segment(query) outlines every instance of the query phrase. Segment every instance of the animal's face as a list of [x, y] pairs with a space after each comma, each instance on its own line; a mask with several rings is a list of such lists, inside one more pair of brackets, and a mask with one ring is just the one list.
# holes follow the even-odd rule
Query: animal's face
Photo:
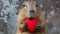
[[24, 1], [23, 6], [26, 10], [26, 14], [28, 18], [35, 18], [37, 13], [37, 8], [38, 6], [36, 2], [30, 1], [32, 2], [25, 2]]

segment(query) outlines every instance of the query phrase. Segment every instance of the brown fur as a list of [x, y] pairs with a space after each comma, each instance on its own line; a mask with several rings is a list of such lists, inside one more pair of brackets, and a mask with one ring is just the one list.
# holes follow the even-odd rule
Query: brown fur
[[[38, 19], [39, 19], [39, 23], [40, 23], [41, 27], [37, 30], [38, 32], [34, 32], [32, 33], [32, 32], [25, 31], [25, 28], [23, 27], [24, 20], [30, 16], [27, 14], [27, 10], [26, 7], [22, 8], [21, 11], [19, 12], [19, 14], [18, 14], [18, 20], [17, 21], [18, 22], [17, 33], [16, 34], [45, 34], [45, 28], [46, 26], [45, 26], [45, 18], [44, 18], [44, 15], [38, 7], [36, 7], [36, 16], [35, 17]], [[29, 6], [29, 4], [31, 4], [32, 3], [35, 6], [37, 4], [33, 2], [26, 2], [26, 4], [25, 5]], [[39, 30], [39, 31], [38, 30]]]

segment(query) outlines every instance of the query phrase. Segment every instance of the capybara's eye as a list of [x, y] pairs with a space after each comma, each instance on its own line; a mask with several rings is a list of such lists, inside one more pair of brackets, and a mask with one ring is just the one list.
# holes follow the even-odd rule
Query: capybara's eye
[[38, 5], [34, 6], [37, 7], [38, 7]]
[[26, 7], [27, 7], [27, 6], [26, 5]]
[[23, 5], [23, 7], [28, 7], [25, 5]]
[[25, 5], [22, 6], [25, 7]]

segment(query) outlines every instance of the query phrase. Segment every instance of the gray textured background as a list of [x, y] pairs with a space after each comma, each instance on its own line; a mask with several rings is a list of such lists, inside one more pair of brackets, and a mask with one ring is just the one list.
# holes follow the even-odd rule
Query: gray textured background
[[[0, 34], [16, 34], [17, 24], [17, 17], [18, 13], [22, 7], [22, 3], [25, 1], [31, 1], [29, 0], [0, 0]], [[60, 0], [34, 0], [37, 1], [38, 4], [41, 9], [45, 15], [46, 21], [46, 26], [47, 26], [46, 30], [46, 34], [60, 34]]]

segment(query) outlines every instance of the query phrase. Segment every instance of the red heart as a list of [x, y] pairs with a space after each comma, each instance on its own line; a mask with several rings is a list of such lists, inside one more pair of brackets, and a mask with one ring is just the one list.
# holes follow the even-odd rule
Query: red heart
[[27, 29], [32, 32], [34, 32], [36, 30], [36, 26], [38, 22], [38, 20], [36, 19], [31, 19], [33, 20], [27, 19], [26, 18], [25, 22], [27, 26]]

